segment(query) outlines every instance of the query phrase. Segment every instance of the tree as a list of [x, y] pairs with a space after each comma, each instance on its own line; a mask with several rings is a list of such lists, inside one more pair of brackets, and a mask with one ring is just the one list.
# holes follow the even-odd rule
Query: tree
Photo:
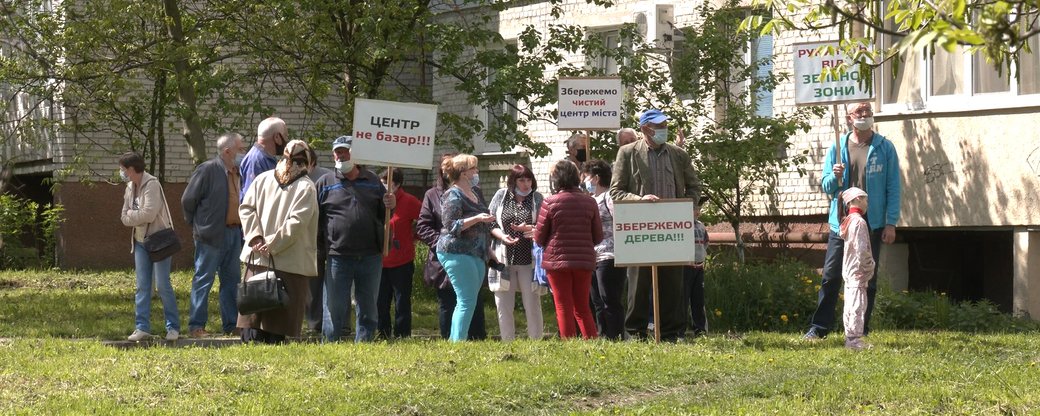
[[[862, 0], [825, 0], [821, 2], [806, 0], [754, 0], [752, 5], [766, 9], [773, 18], [758, 16], [749, 17], [742, 23], [745, 29], [778, 34], [786, 30], [817, 32], [828, 29], [836, 29], [846, 56], [853, 57], [862, 66], [861, 73], [868, 73], [869, 67], [879, 66], [882, 62], [902, 56], [910, 50], [931, 46], [943, 48], [952, 53], [957, 45], [968, 46], [971, 51], [980, 51], [996, 68], [1010, 71], [1011, 66], [1024, 52], [1039, 53], [1029, 50], [1028, 40], [1040, 33], [1040, 2], [1025, 0], [954, 0], [937, 2], [932, 0], [892, 0], [881, 2]], [[892, 35], [901, 39], [889, 48], [882, 48], [877, 42], [878, 35]], [[874, 46], [873, 50], [864, 49], [864, 46]]]

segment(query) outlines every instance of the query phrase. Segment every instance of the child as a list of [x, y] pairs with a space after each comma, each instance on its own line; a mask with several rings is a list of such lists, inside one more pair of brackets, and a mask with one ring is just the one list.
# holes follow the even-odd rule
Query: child
[[708, 242], [708, 235], [705, 225], [699, 220], [702, 206], [707, 201], [707, 197], [702, 197], [695, 208], [695, 215], [696, 219], [695, 228], [694, 265], [684, 267], [684, 278], [691, 315], [690, 326], [694, 337], [706, 335], [706, 321], [704, 291], [704, 264]]
[[850, 213], [841, 221], [839, 235], [844, 241], [842, 276], [845, 285], [843, 319], [845, 329], [846, 347], [856, 351], [872, 347], [863, 338], [865, 313], [867, 305], [866, 289], [869, 281], [873, 276], [875, 265], [872, 255], [870, 243], [869, 227], [863, 216], [868, 206], [867, 195], [862, 189], [852, 187], [842, 193], [842, 198]]

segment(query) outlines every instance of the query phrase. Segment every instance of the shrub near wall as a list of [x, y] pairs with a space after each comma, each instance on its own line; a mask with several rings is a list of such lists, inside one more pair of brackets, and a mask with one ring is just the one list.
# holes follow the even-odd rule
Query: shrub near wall
[[[63, 206], [59, 205], [41, 205], [33, 201], [10, 195], [0, 195], [0, 236], [4, 244], [0, 248], [0, 269], [48, 268], [55, 265], [56, 230], [62, 221]], [[22, 242], [35, 242], [35, 245], [27, 245]]]
[[814, 269], [800, 262], [783, 258], [770, 262], [750, 261], [742, 265], [726, 256], [715, 256], [708, 260], [705, 279], [705, 299], [708, 318], [709, 332], [746, 331], [752, 330], [775, 331], [795, 331], [804, 329], [809, 316], [815, 309], [819, 278]]
[[[754, 331], [801, 332], [807, 330], [810, 316], [815, 311], [821, 277], [808, 265], [786, 258], [770, 261], [754, 260], [742, 265], [722, 255], [709, 259], [705, 280], [705, 293], [709, 332], [716, 333]], [[955, 303], [941, 292], [894, 292], [881, 280], [871, 323], [872, 328], [884, 330], [942, 330], [976, 332], [1010, 332], [1033, 331], [1040, 329], [1039, 323], [1001, 313], [995, 304], [987, 300]], [[835, 328], [831, 331], [839, 337], [843, 330], [841, 315], [844, 295], [840, 294], [835, 310]]]

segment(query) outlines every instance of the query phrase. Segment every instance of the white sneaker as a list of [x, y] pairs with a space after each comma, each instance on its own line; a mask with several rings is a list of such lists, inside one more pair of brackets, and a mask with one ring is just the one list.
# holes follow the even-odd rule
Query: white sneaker
[[169, 330], [164, 338], [168, 341], [176, 341], [179, 337], [179, 332], [176, 330]]
[[127, 338], [130, 341], [138, 342], [139, 341], [150, 339], [153, 335], [147, 332], [135, 329], [133, 333]]

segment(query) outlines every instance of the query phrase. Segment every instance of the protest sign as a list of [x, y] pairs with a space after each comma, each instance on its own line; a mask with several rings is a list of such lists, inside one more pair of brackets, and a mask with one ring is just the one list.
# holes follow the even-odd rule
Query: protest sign
[[597, 78], [560, 78], [558, 84], [558, 115], [557, 126], [559, 130], [615, 130], [620, 128], [620, 119], [623, 89], [621, 79], [617, 77], [601, 77]]
[[[869, 84], [865, 79], [871, 77], [871, 73], [861, 73], [858, 64], [844, 55], [838, 48], [839, 41], [800, 43], [793, 45], [793, 57], [796, 105], [833, 104], [869, 100], [873, 97], [872, 90], [864, 88]], [[843, 63], [847, 65], [842, 73], [833, 73], [825, 74], [825, 69], [835, 68]], [[817, 50], [822, 46], [831, 46], [824, 50]]]
[[432, 169], [434, 149], [434, 138], [437, 121], [437, 105], [394, 102], [358, 98], [355, 102], [353, 140], [350, 157], [359, 164], [426, 169]]
[[695, 226], [694, 201], [687, 199], [673, 199], [654, 202], [640, 201], [615, 201], [614, 224], [614, 236], [615, 266], [660, 265], [685, 265], [694, 263]]

